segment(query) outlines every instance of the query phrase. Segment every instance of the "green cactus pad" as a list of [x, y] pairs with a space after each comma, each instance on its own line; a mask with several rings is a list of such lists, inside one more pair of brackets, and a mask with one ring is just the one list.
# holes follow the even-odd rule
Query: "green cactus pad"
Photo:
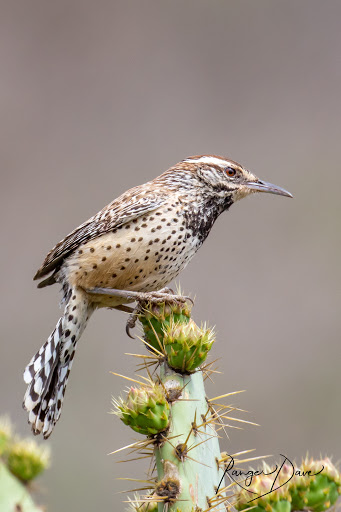
[[207, 355], [213, 344], [213, 334], [211, 330], [204, 328], [199, 328], [191, 318], [186, 324], [181, 324], [171, 321], [169, 325], [165, 330], [164, 337], [164, 346], [167, 357], [167, 361], [170, 367], [174, 369], [179, 370], [184, 373], [191, 373], [206, 360]]
[[158, 351], [163, 351], [163, 344], [164, 332], [172, 321], [181, 324], [186, 324], [190, 321], [191, 305], [187, 303], [181, 304], [167, 304], [163, 303], [161, 304], [146, 304], [144, 307], [144, 311], [139, 315], [139, 319], [142, 323], [145, 339], [150, 345]]
[[170, 408], [164, 394], [163, 388], [158, 385], [152, 385], [154, 386], [137, 388], [132, 387], [129, 392], [126, 400], [122, 400], [115, 403], [120, 419], [127, 425], [129, 425], [135, 431], [144, 435], [154, 435], [167, 429], [169, 424], [169, 414]]

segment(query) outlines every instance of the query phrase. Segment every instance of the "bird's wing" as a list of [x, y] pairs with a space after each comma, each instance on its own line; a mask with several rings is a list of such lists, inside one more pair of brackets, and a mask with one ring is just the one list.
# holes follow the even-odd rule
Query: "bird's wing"
[[164, 204], [167, 196], [164, 194], [151, 193], [149, 188], [144, 186], [140, 186], [129, 190], [104, 208], [94, 216], [82, 224], [68, 235], [53, 248], [47, 255], [42, 265], [38, 270], [34, 277], [35, 280], [43, 277], [60, 266], [63, 260], [83, 243], [93, 239], [114, 229], [119, 227], [128, 222], [158, 208], [160, 205]]

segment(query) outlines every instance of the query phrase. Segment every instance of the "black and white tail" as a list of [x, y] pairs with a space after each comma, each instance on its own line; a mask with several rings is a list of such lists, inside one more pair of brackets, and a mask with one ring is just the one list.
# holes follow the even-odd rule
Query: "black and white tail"
[[63, 316], [59, 320], [54, 330], [35, 356], [31, 360], [24, 372], [24, 380], [28, 385], [22, 406], [29, 412], [29, 422], [35, 435], [42, 433], [45, 439], [50, 436], [56, 423], [60, 417], [63, 400], [76, 348], [77, 342], [81, 335], [93, 310], [92, 306], [89, 302], [84, 291], [78, 288], [72, 288], [69, 293]]

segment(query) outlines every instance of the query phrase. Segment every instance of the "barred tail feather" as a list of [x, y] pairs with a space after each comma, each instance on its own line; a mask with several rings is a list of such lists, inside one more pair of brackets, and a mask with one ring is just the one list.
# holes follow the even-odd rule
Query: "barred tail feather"
[[23, 406], [29, 413], [29, 422], [35, 435], [43, 433], [44, 438], [48, 438], [60, 416], [65, 392], [75, 353], [77, 343], [93, 310], [83, 290], [76, 288], [71, 290], [69, 301], [66, 305], [63, 316], [59, 320], [56, 327], [47, 340], [27, 366], [24, 372], [24, 380], [28, 385], [24, 398]]

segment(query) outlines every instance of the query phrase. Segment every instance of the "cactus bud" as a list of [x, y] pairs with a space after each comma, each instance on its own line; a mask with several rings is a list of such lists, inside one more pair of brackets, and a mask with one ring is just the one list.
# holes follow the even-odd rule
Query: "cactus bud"
[[50, 460], [50, 451], [45, 446], [44, 448], [40, 446], [34, 441], [21, 440], [12, 444], [9, 450], [7, 463], [9, 470], [23, 482], [29, 482], [35, 478], [45, 469], [49, 466]]
[[170, 303], [152, 304], [148, 303], [144, 307], [143, 313], [138, 316], [142, 324], [146, 341], [158, 351], [163, 351], [163, 343], [164, 331], [169, 325], [171, 321], [181, 324], [185, 324], [189, 322], [192, 305], [185, 303]]
[[132, 387], [129, 391], [126, 400], [121, 399], [119, 402], [114, 402], [118, 415], [123, 422], [137, 432], [146, 435], [154, 435], [167, 429], [169, 422], [169, 405], [165, 396], [163, 389], [160, 385], [154, 384], [152, 386], [136, 388]]
[[290, 482], [290, 490], [292, 498], [292, 506], [293, 510], [299, 510], [308, 509], [314, 512], [323, 512], [332, 506], [337, 500], [341, 493], [340, 482], [340, 475], [338, 471], [328, 458], [323, 460], [315, 461], [312, 459], [303, 461], [299, 470], [300, 476], [295, 479], [293, 483]]
[[285, 487], [276, 488], [271, 492], [269, 492], [272, 487], [273, 479], [265, 475], [262, 474], [253, 476], [251, 485], [247, 489], [243, 488], [240, 489], [236, 496], [236, 501], [235, 508], [240, 511], [251, 507], [255, 507], [253, 510], [257, 512], [290, 512], [291, 508], [290, 503], [290, 499]]
[[186, 324], [175, 323], [173, 320], [165, 329], [163, 342], [165, 351], [167, 355], [167, 361], [170, 367], [174, 369], [179, 370], [184, 373], [191, 373], [205, 361], [206, 357], [214, 342], [213, 338], [214, 334], [211, 330], [204, 328], [199, 328], [191, 318]]

